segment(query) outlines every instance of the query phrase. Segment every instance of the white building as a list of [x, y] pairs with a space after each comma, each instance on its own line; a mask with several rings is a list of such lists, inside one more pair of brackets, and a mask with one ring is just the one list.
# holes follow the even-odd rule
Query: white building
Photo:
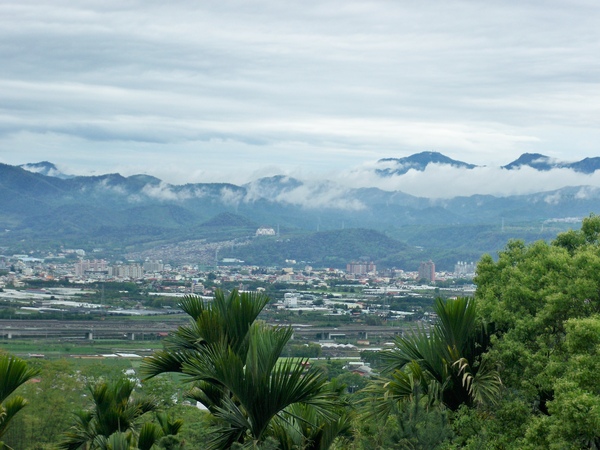
[[467, 262], [459, 261], [455, 266], [454, 272], [456, 277], [474, 276], [476, 268], [476, 264], [472, 262], [468, 263]]
[[145, 272], [155, 273], [156, 272], [162, 272], [164, 268], [162, 261], [158, 260], [146, 260], [143, 264], [143, 268]]
[[284, 296], [284, 306], [288, 308], [294, 308], [298, 306], [298, 301], [299, 297], [297, 293], [285, 293]]
[[103, 276], [107, 274], [109, 269], [106, 260], [80, 260], [75, 265], [75, 274], [77, 277], [88, 276]]
[[275, 230], [273, 228], [265, 227], [262, 227], [258, 228], [255, 234], [257, 235], [255, 236], [275, 236], [276, 234]]
[[112, 276], [116, 278], [121, 278], [138, 279], [143, 278], [144, 271], [141, 265], [137, 264], [130, 264], [126, 265], [116, 265], [111, 267], [109, 273]]

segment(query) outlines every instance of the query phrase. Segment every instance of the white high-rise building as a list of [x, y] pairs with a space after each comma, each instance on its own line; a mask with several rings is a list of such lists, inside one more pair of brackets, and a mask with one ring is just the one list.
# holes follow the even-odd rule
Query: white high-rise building
[[472, 262], [468, 263], [463, 261], [458, 261], [455, 265], [454, 272], [456, 277], [472, 276], [475, 274], [476, 264]]
[[127, 265], [116, 265], [111, 267], [110, 275], [116, 278], [123, 278], [138, 279], [143, 278], [144, 271], [141, 265], [137, 264], [129, 264]]
[[143, 264], [143, 268], [145, 272], [149, 272], [151, 273], [158, 272], [162, 272], [164, 268], [162, 261], [158, 260], [146, 260]]
[[103, 276], [108, 274], [109, 269], [106, 260], [79, 260], [75, 265], [75, 274], [77, 277], [88, 276]]
[[293, 308], [298, 306], [298, 301], [299, 297], [297, 293], [285, 293], [284, 296], [284, 306], [288, 308]]

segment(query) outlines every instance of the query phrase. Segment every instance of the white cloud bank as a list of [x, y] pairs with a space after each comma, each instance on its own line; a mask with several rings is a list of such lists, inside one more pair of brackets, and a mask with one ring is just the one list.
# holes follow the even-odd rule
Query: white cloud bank
[[589, 186], [600, 187], [600, 171], [590, 174], [584, 174], [568, 169], [555, 169], [548, 171], [541, 171], [525, 166], [518, 169], [508, 170], [497, 167], [477, 167], [473, 169], [467, 169], [451, 167], [446, 165], [430, 164], [425, 171], [409, 170], [406, 174], [387, 177], [381, 177], [374, 172], [373, 165], [363, 166], [348, 173], [343, 173], [336, 177], [335, 181], [349, 188], [374, 187], [388, 191], [401, 191], [418, 197], [437, 198], [450, 198], [460, 196], [484, 195], [505, 196], [530, 194], [555, 190], [570, 186]]

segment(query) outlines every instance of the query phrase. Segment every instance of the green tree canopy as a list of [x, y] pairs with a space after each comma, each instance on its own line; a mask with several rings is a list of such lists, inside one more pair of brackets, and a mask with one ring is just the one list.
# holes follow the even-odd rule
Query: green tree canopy
[[[591, 216], [583, 220], [582, 229], [561, 234], [551, 243], [540, 241], [527, 246], [518, 241], [510, 242], [495, 262], [490, 256], [483, 257], [478, 266], [475, 282], [478, 286], [476, 296], [483, 319], [495, 327], [490, 358], [500, 366], [502, 379], [515, 401], [520, 402], [532, 411], [525, 426], [526, 432], [515, 448], [598, 448], [600, 444], [600, 380], [598, 376], [598, 346], [600, 307], [600, 217]], [[519, 429], [523, 424], [514, 424]]]

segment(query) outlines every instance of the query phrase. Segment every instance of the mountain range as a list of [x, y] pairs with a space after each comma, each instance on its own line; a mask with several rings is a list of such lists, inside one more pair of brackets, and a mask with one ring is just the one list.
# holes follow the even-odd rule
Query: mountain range
[[[452, 159], [438, 152], [425, 151], [402, 158], [382, 158], [376, 162], [380, 165], [390, 166], [385, 168], [376, 168], [375, 172], [382, 176], [401, 175], [406, 174], [409, 170], [424, 171], [431, 164], [467, 169], [473, 169], [481, 166]], [[516, 159], [500, 168], [508, 170], [515, 170], [525, 167], [529, 167], [541, 171], [549, 171], [553, 169], [570, 169], [578, 173], [591, 174], [600, 169], [600, 157], [585, 158], [579, 161], [572, 162], [562, 161], [537, 153], [525, 153]], [[72, 178], [75, 176], [62, 173], [53, 163], [46, 161], [24, 164], [18, 166], [31, 172], [64, 179]], [[286, 178], [280, 175], [279, 179]]]
[[[379, 164], [391, 163], [391, 167], [376, 170], [379, 175], [385, 176], [406, 174], [409, 170], [424, 171], [430, 164], [434, 164], [466, 169], [473, 169], [479, 166], [455, 160], [437, 152], [422, 152], [403, 158], [385, 158], [378, 161]], [[549, 171], [555, 169], [570, 169], [576, 172], [586, 174], [591, 174], [600, 169], [600, 157], [586, 158], [580, 161], [572, 162], [560, 161], [538, 153], [524, 153], [518, 159], [500, 168], [507, 170], [516, 170], [525, 167], [529, 167], [539, 171]]]
[[[16, 251], [31, 243], [41, 247], [53, 245], [132, 249], [193, 239], [224, 240], [252, 235], [258, 224], [280, 229], [280, 234], [290, 233], [301, 234], [349, 229], [371, 229], [425, 252], [422, 257], [445, 254], [449, 262], [458, 259], [477, 259], [481, 252], [492, 252], [502, 247], [509, 237], [552, 238], [556, 226], [600, 211], [600, 187], [580, 185], [522, 195], [503, 196], [483, 195], [458, 196], [444, 199], [415, 196], [396, 190], [386, 190], [376, 187], [342, 187], [332, 181], [308, 182], [283, 175], [259, 179], [243, 185], [220, 183], [169, 184], [149, 175], [124, 176], [117, 174], [94, 176], [74, 176], [61, 173], [50, 161], [20, 166], [0, 165], [0, 223], [2, 246]], [[434, 152], [424, 152], [404, 158], [387, 158], [379, 161], [372, 173], [383, 179], [406, 174], [411, 170], [422, 172], [434, 165], [469, 171], [478, 167]], [[600, 168], [600, 158], [589, 158], [575, 163], [565, 163], [537, 154], [525, 154], [499, 170], [512, 171], [525, 167], [537, 171], [567, 169], [584, 174], [592, 174]], [[520, 229], [513, 237], [508, 231]], [[453, 237], [443, 241], [445, 235]]]

